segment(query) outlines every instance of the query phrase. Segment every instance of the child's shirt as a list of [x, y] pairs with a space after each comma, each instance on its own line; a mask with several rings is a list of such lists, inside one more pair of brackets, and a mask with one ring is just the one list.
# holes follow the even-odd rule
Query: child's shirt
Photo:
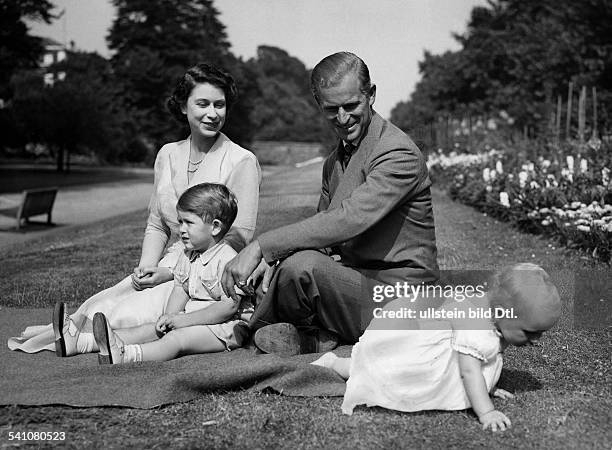
[[[238, 254], [232, 247], [224, 242], [220, 242], [203, 253], [186, 251], [180, 256], [174, 270], [175, 284], [181, 286], [190, 297], [184, 308], [185, 313], [193, 312], [207, 307], [222, 299], [224, 295], [221, 283], [225, 265]], [[222, 323], [207, 325], [210, 331], [226, 345], [227, 351], [243, 346], [243, 338], [235, 334], [236, 325], [244, 320], [243, 317], [252, 310], [249, 297], [245, 295], [240, 289], [235, 288], [237, 293], [243, 298], [235, 314]]]
[[185, 291], [189, 296], [191, 300], [208, 301], [219, 301], [224, 294], [221, 284], [222, 275], [226, 264], [237, 255], [236, 251], [226, 243], [222, 241], [201, 254], [195, 251], [186, 251], [180, 256], [174, 269], [174, 276], [175, 284], [182, 286]]

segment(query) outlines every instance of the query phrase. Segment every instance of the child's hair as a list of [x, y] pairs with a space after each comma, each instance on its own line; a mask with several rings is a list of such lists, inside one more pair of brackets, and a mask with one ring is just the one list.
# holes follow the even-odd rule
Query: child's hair
[[237, 201], [235, 196], [225, 185], [216, 183], [201, 183], [188, 188], [180, 197], [177, 204], [177, 209], [181, 211], [193, 213], [201, 217], [205, 221], [209, 223], [216, 219], [220, 221], [222, 225], [221, 237], [225, 234], [235, 220], [237, 213]]
[[513, 307], [521, 314], [528, 316], [537, 313], [549, 319], [545, 322], [551, 327], [560, 316], [561, 306], [560, 296], [548, 273], [538, 265], [530, 263], [521, 263], [504, 269], [494, 278], [491, 302], [492, 306]]

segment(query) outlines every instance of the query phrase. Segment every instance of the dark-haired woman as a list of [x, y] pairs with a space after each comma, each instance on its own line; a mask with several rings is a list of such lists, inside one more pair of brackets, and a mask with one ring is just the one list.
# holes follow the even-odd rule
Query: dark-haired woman
[[234, 143], [221, 132], [230, 106], [236, 101], [237, 89], [231, 76], [222, 70], [206, 64], [198, 64], [187, 71], [178, 83], [167, 103], [168, 108], [175, 118], [188, 123], [191, 134], [186, 140], [165, 144], [156, 157], [154, 190], [149, 205], [149, 215], [143, 241], [140, 261], [133, 273], [114, 286], [102, 291], [88, 299], [70, 316], [66, 314], [64, 303], [58, 303], [54, 311], [53, 324], [29, 327], [18, 337], [9, 339], [9, 349], [32, 353], [45, 350], [55, 350], [58, 357], [98, 351], [92, 332], [92, 318], [97, 311], [106, 314], [112, 328], [127, 328], [155, 321], [163, 312], [173, 285], [172, 269], [184, 248], [180, 240], [176, 206], [178, 198], [188, 187], [205, 182], [224, 183], [235, 193], [238, 203], [238, 216], [225, 239], [238, 251], [252, 239], [256, 222], [261, 172], [256, 157], [249, 151]]

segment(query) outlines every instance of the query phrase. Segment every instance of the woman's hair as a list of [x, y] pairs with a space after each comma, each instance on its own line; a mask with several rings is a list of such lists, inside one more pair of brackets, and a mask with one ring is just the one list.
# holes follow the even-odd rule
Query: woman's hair
[[237, 213], [237, 201], [235, 196], [225, 185], [216, 183], [201, 183], [188, 188], [180, 197], [177, 204], [177, 210], [193, 213], [201, 217], [205, 222], [210, 223], [216, 219], [221, 222], [222, 232], [221, 237], [227, 232], [235, 220]]
[[353, 53], [347, 52], [339, 52], [328, 56], [321, 60], [314, 68], [311, 73], [310, 84], [311, 91], [318, 104], [319, 102], [319, 93], [321, 88], [326, 88], [337, 84], [348, 73], [356, 73], [360, 82], [360, 86], [362, 93], [369, 94], [372, 86], [368, 67], [363, 60]]
[[195, 86], [202, 83], [208, 83], [220, 89], [224, 92], [226, 103], [229, 110], [234, 105], [238, 97], [238, 90], [233, 78], [229, 73], [222, 69], [205, 63], [201, 63], [189, 68], [178, 82], [171, 96], [167, 99], [166, 106], [175, 119], [181, 122], [185, 122], [185, 116], [181, 109], [186, 103], [188, 98]]

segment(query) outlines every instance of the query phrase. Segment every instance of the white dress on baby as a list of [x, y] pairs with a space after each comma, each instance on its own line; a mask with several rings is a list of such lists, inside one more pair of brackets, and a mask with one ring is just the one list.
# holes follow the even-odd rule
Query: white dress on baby
[[402, 330], [376, 329], [368, 328], [352, 350], [350, 373], [342, 406], [343, 413], [350, 415], [356, 405], [378, 406], [399, 411], [411, 412], [425, 410], [463, 410], [471, 407], [461, 379], [458, 362], [458, 353], [465, 353], [482, 361], [482, 373], [488, 390], [492, 391], [499, 378], [502, 367], [500, 334], [494, 329], [470, 330], [453, 330], [450, 323], [440, 329], [424, 329], [432, 327], [423, 326], [419, 329]]

